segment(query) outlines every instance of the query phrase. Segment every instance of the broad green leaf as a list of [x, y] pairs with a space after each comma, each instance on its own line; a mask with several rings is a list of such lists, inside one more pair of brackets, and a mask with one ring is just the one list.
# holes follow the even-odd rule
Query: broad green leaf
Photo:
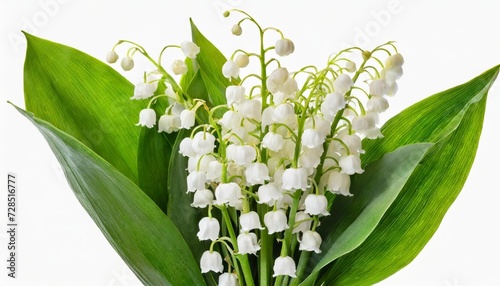
[[191, 19], [190, 19], [192, 34], [192, 40], [200, 47], [200, 51], [196, 58], [198, 64], [199, 64], [201, 76], [206, 86], [206, 90], [208, 91], [208, 102], [210, 106], [215, 106], [225, 104], [226, 101], [225, 96], [225, 91], [227, 86], [238, 83], [240, 79], [235, 79], [231, 82], [222, 75], [222, 67], [227, 60], [221, 52], [202, 34]]
[[[137, 148], [138, 180], [138, 186], [167, 214], [168, 186], [168, 167], [170, 160], [171, 153], [173, 145], [177, 136], [177, 133], [166, 134], [165, 132], [159, 133], [157, 124], [152, 128], [142, 127]], [[167, 106], [167, 100], [164, 98], [160, 98], [150, 107], [154, 109], [157, 115], [157, 122], [164, 113]], [[166, 87], [164, 83], [160, 82], [156, 94], [163, 94]]]
[[172, 149], [172, 155], [170, 160], [168, 178], [168, 210], [167, 214], [172, 221], [178, 228], [187, 242], [195, 258], [199, 259], [204, 251], [208, 249], [209, 244], [201, 242], [197, 239], [198, 223], [202, 217], [207, 216], [206, 209], [202, 210], [191, 207], [193, 197], [193, 193], [186, 193], [187, 187], [187, 159], [179, 153], [179, 147], [182, 140], [190, 135], [190, 130], [181, 130]]
[[322, 220], [322, 224], [329, 227], [318, 227], [323, 239], [321, 247], [323, 253], [311, 257], [310, 260], [314, 267], [312, 276], [300, 285], [311, 285], [317, 272], [339, 257], [351, 251], [360, 245], [375, 228], [384, 214], [394, 201], [410, 176], [432, 144], [419, 143], [401, 147], [367, 166], [363, 174], [355, 176], [352, 183], [351, 190], [353, 197], [337, 197], [332, 205], [333, 214]]
[[415, 258], [435, 232], [446, 212], [461, 190], [472, 165], [477, 148], [483, 122], [487, 93], [499, 72], [500, 66], [496, 66], [470, 81], [466, 83], [430, 97], [410, 107], [386, 123], [382, 130], [385, 138], [363, 145], [366, 152], [365, 161], [371, 161], [402, 145], [428, 141], [437, 143], [429, 150], [421, 165], [417, 167], [399, 195], [370, 236], [356, 249], [338, 259], [318, 281], [327, 281], [327, 285], [371, 285], [384, 279], [401, 269]]
[[28, 112], [16, 107], [19, 111], [36, 126], [45, 138], [62, 166], [67, 179], [77, 198], [101, 230], [107, 239], [142, 282], [146, 285], [205, 285], [202, 275], [198, 266], [181, 234], [172, 222], [156, 205], [153, 201], [132, 182], [111, 165], [77, 140], [69, 135], [59, 130], [49, 123], [35, 117]]
[[179, 85], [183, 91], [187, 91], [189, 85], [195, 74], [198, 70], [199, 68], [197, 63], [195, 59], [187, 58], [186, 57], [185, 62], [185, 63], [188, 68], [188, 69], [186, 73], [182, 75]]
[[134, 126], [143, 103], [129, 100], [133, 92], [133, 85], [109, 66], [94, 58], [73, 48], [36, 37], [25, 33], [28, 45], [24, 69], [24, 85], [26, 109], [34, 113], [40, 118], [49, 122], [59, 129], [71, 135], [91, 149], [134, 182], [137, 182], [137, 151], [129, 146], [136, 146], [140, 131], [139, 127]]

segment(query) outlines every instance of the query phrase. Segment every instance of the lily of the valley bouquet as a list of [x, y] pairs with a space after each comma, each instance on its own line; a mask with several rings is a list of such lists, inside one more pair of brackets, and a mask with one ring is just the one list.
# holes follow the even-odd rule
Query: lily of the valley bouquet
[[[119, 62], [124, 71], [131, 70], [137, 60], [148, 60], [155, 66], [134, 86], [107, 65], [71, 48], [27, 35], [28, 45], [25, 67], [25, 88], [26, 108], [34, 114], [18, 109], [39, 128], [62, 165], [68, 181], [81, 203], [113, 246], [141, 281], [147, 285], [371, 285], [391, 275], [409, 263], [419, 252], [434, 233], [446, 211], [460, 191], [471, 167], [481, 131], [487, 92], [498, 73], [499, 65], [466, 83], [428, 98], [408, 108], [380, 127], [379, 115], [388, 109], [390, 100], [398, 92], [398, 80], [402, 77], [404, 59], [392, 41], [368, 50], [358, 47], [347, 48], [327, 56], [323, 67], [311, 65], [292, 71], [281, 63], [282, 57], [293, 57], [296, 44], [279, 29], [262, 26], [244, 11], [230, 10], [223, 15], [235, 20], [232, 34], [253, 33], [257, 39], [254, 50], [238, 49], [226, 58], [191, 22], [192, 40], [165, 46], [155, 58], [140, 45], [128, 40], [120, 40], [106, 56], [108, 63]], [[178, 56], [178, 60], [166, 63], [166, 54]]]

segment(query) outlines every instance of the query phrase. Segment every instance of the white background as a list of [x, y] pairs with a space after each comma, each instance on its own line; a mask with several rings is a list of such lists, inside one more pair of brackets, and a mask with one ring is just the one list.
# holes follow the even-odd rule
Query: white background
[[[19, 30], [23, 29], [35, 35], [72, 46], [101, 59], [118, 39], [129, 39], [140, 43], [154, 54], [162, 45], [179, 43], [190, 38], [188, 17], [192, 17], [204, 34], [227, 55], [239, 47], [251, 48], [248, 42], [256, 44], [255, 30], [243, 25], [245, 40], [231, 36], [230, 29], [237, 18], [224, 19], [221, 15], [223, 10], [232, 7], [247, 10], [265, 26], [271, 25], [280, 28], [296, 45], [295, 54], [283, 61], [291, 70], [306, 64], [322, 64], [329, 54], [349, 45], [359, 45], [367, 49], [389, 40], [395, 40], [406, 61], [398, 95], [391, 100], [391, 108], [386, 117], [396, 114], [404, 108], [432, 94], [464, 82], [500, 62], [500, 1], [402, 1], [394, 0], [368, 1], [362, 5], [340, 1], [260, 1], [226, 0], [192, 1], [105, 1], [48, 0], [32, 1], [1, 1], [0, 5], [1, 37], [1, 89], [1, 175], [4, 179], [8, 171], [17, 173], [19, 180], [18, 279], [7, 279], [4, 263], [0, 263], [0, 285], [139, 285], [138, 281], [113, 250], [67, 186], [58, 163], [42, 137], [32, 125], [5, 102], [9, 100], [24, 107], [22, 72], [26, 45]], [[418, 257], [408, 266], [379, 285], [500, 285], [500, 190], [498, 181], [500, 154], [498, 146], [500, 137], [498, 128], [500, 101], [500, 83], [496, 83], [489, 96], [483, 132], [475, 163], [464, 189], [444, 219], [439, 230]], [[137, 58], [135, 71], [124, 74], [133, 82], [138, 82], [142, 71], [149, 65]], [[5, 210], [6, 184], [1, 182], [0, 221], [4, 221]], [[0, 233], [0, 260], [6, 261], [6, 235], [3, 229]]]

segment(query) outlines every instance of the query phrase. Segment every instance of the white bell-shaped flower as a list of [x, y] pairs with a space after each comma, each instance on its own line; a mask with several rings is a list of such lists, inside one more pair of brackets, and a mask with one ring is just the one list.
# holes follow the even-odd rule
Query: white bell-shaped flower
[[207, 175], [207, 180], [213, 182], [219, 182], [221, 181], [222, 171], [222, 163], [221, 163], [218, 161], [212, 161], [208, 164]]
[[386, 111], [389, 107], [389, 103], [387, 99], [385, 97], [381, 96], [372, 96], [367, 102], [367, 111], [380, 113]]
[[[321, 159], [322, 150], [321, 146], [318, 147], [313, 149], [303, 148], [306, 150], [303, 150], [299, 156], [299, 163], [300, 167], [302, 167], [308, 169], [316, 168], [320, 163]], [[312, 173], [313, 172], [308, 172], [308, 174]]]
[[325, 98], [325, 99], [321, 105], [321, 111], [324, 115], [329, 117], [332, 118], [335, 116], [338, 111], [345, 107], [346, 104], [344, 94], [341, 93], [337, 91], [335, 91], [335, 92], [327, 94]]
[[293, 95], [299, 90], [297, 81], [293, 78], [291, 77], [287, 79], [283, 85], [279, 90], [281, 92], [287, 96], [292, 95]]
[[215, 138], [211, 133], [202, 131], [197, 133], [193, 136], [192, 143], [192, 149], [199, 155], [207, 154], [213, 152], [213, 151], [215, 147]]
[[274, 183], [267, 183], [269, 184], [262, 185], [258, 188], [257, 195], [259, 199], [258, 203], [261, 204], [266, 204], [270, 206], [273, 206], [275, 202], [279, 200], [283, 197], [282, 193]]
[[338, 172], [338, 171], [334, 170], [333, 172], [332, 170], [328, 176], [327, 187], [327, 189], [334, 193], [340, 194], [346, 196], [351, 196], [353, 195], [349, 192], [350, 184], [351, 184], [350, 177], [348, 174]]
[[286, 38], [282, 38], [282, 39], [277, 40], [275, 44], [275, 50], [277, 55], [281, 56], [285, 56], [289, 55], [294, 52], [294, 43], [290, 40]]
[[238, 67], [241, 68], [245, 68], [249, 63], [249, 59], [248, 55], [244, 54], [240, 54], [236, 57], [235, 61]]
[[171, 66], [172, 71], [175, 75], [179, 75], [184, 74], [188, 71], [188, 68], [184, 61], [180, 60], [174, 60]]
[[181, 44], [181, 49], [184, 55], [189, 58], [196, 58], [196, 56], [200, 51], [200, 47], [198, 46], [194, 43], [190, 41], [183, 41]]
[[254, 233], [243, 232], [238, 235], [237, 239], [238, 251], [239, 254], [252, 254], [256, 255], [257, 251], [261, 249], [257, 241], [257, 237], [255, 233]]
[[302, 239], [298, 241], [300, 242], [299, 250], [308, 251], [313, 251], [316, 253], [321, 253], [320, 246], [322, 242], [322, 239], [319, 233], [315, 232], [316, 231], [306, 230], [302, 235]]
[[142, 109], [139, 115], [139, 123], [135, 124], [138, 126], [145, 126], [148, 128], [152, 128], [156, 123], [156, 114], [154, 110], [150, 108]]
[[305, 191], [308, 187], [308, 179], [307, 172], [305, 168], [288, 168], [283, 172], [282, 181], [282, 188], [286, 190], [297, 190], [299, 189]]
[[242, 102], [245, 98], [245, 87], [241, 86], [231, 85], [226, 88], [226, 94], [225, 92], [226, 97], [227, 105], [230, 106], [234, 103], [238, 103]]
[[231, 110], [229, 110], [225, 112], [223, 116], [218, 122], [224, 129], [228, 130], [235, 129], [239, 127], [241, 127], [242, 117], [239, 113]]
[[350, 76], [349, 76], [345, 74], [340, 74], [335, 80], [333, 83], [334, 89], [336, 91], [344, 95], [350, 90], [354, 83], [353, 82]]
[[397, 53], [387, 58], [385, 64], [385, 69], [398, 69], [402, 67], [404, 63], [404, 59], [402, 55], [399, 53]]
[[[338, 135], [338, 137], [348, 148], [350, 153], [357, 154], [362, 154], [365, 152], [362, 148], [362, 143], [361, 139], [356, 133], [350, 134], [346, 132]], [[345, 146], [340, 143], [341, 142], [335, 141], [331, 141], [335, 144], [333, 144], [338, 150], [345, 151]], [[344, 152], [347, 153], [349, 152]]]
[[198, 190], [206, 189], [205, 182], [206, 184], [206, 175], [204, 172], [196, 171], [195, 171], [190, 173], [187, 177], [187, 192], [194, 192]]
[[239, 75], [239, 68], [235, 61], [229, 60], [224, 63], [224, 64], [222, 68], [222, 72], [224, 76], [230, 80], [233, 78], [237, 78]]
[[341, 157], [339, 161], [339, 165], [341, 168], [341, 173], [345, 174], [352, 175], [356, 173], [360, 174], [364, 172], [363, 171], [361, 167], [361, 161], [359, 157], [360, 156], [352, 155], [348, 155], [348, 156]]
[[369, 86], [369, 94], [373, 96], [383, 96], [388, 94], [390, 88], [386, 80], [384, 79], [374, 79], [376, 80], [372, 80]]
[[221, 205], [226, 203], [230, 206], [234, 207], [239, 203], [241, 198], [242, 198], [242, 194], [241, 189], [239, 185], [233, 182], [229, 182], [231, 183], [222, 183], [217, 186], [215, 192], [216, 204]]
[[219, 276], [218, 285], [219, 286], [239, 286], [238, 278], [236, 274], [234, 273], [224, 273]]
[[402, 68], [396, 68], [392, 69], [383, 69], [380, 74], [381, 78], [385, 79], [390, 86], [394, 84], [397, 80], [401, 78], [403, 74], [404, 73]]
[[113, 50], [112, 50], [108, 52], [106, 56], [106, 61], [109, 63], [115, 63], [118, 59], [119, 57], [117, 53]]
[[220, 226], [218, 220], [215, 218], [205, 217], [200, 220], [199, 225], [199, 231], [197, 234], [197, 236], [200, 241], [207, 240], [212, 240], [212, 241], [216, 240], [219, 236]]
[[180, 118], [174, 115], [162, 115], [159, 120], [158, 123], [158, 132], [165, 132], [171, 134], [169, 133], [175, 132], [179, 130], [181, 125], [181, 121]]
[[263, 229], [258, 215], [255, 211], [250, 211], [250, 212], [242, 214], [239, 216], [241, 230], [242, 232], [246, 232], [250, 231], [254, 229]]
[[233, 161], [237, 164], [243, 166], [247, 165], [253, 162], [256, 158], [257, 153], [256, 152], [255, 148], [252, 147], [247, 145], [239, 146], [232, 144], [226, 147], [226, 155], [228, 159]]
[[[192, 146], [193, 143], [193, 139], [188, 137], [182, 140], [179, 146], [179, 153], [186, 157], [195, 157], [197, 154], [194, 150]], [[180, 118], [179, 120], [179, 128], [180, 126]]]
[[311, 149], [314, 148], [321, 146], [325, 141], [325, 135], [320, 132], [320, 131], [313, 129], [307, 129], [305, 130], [304, 130], [302, 135], [301, 142], [303, 145]]
[[300, 232], [304, 232], [310, 230], [312, 222], [310, 215], [302, 211], [300, 211], [296, 213], [295, 219], [295, 223], [297, 226], [293, 228], [292, 233], [294, 234]]
[[258, 162], [254, 163], [252, 163], [247, 166], [245, 170], [246, 185], [250, 186], [257, 185], [266, 183], [265, 182], [265, 180], [270, 180], [268, 168], [266, 164]]
[[279, 210], [267, 212], [264, 216], [264, 224], [266, 225], [269, 234], [273, 234], [274, 233], [283, 231], [289, 228], [288, 224], [287, 223], [287, 218], [285, 212], [281, 209], [277, 209]]
[[362, 115], [354, 117], [352, 121], [352, 128], [357, 131], [360, 132], [366, 131], [376, 127], [376, 121], [374, 115], [374, 113], [369, 113], [371, 114]]
[[194, 193], [193, 202], [191, 205], [193, 207], [200, 208], [204, 208], [213, 203], [214, 195], [213, 197], [213, 192], [207, 189], [201, 189], [199, 190], [198, 190]]
[[273, 112], [272, 118], [274, 122], [279, 123], [287, 124], [290, 120], [291, 117], [295, 115], [295, 112], [293, 106], [289, 103], [284, 103], [275, 107], [274, 111]]
[[262, 115], [261, 113], [262, 105], [261, 101], [256, 99], [244, 99], [243, 101], [239, 103], [237, 107], [238, 111], [238, 113], [244, 117], [244, 118], [248, 118], [253, 119], [259, 122], [261, 121], [261, 117]]
[[218, 252], [214, 251], [208, 251], [208, 250], [203, 253], [200, 261], [201, 271], [202, 273], [206, 273], [210, 271], [219, 272], [223, 272], [224, 269], [222, 261], [223, 261], [221, 256]]
[[279, 68], [271, 72], [271, 73], [266, 80], [266, 84], [269, 91], [274, 94], [275, 93], [279, 91], [279, 90], [287, 80], [289, 78], [289, 74], [287, 69], [285, 68]]
[[194, 110], [186, 109], [180, 113], [181, 128], [184, 129], [189, 129], [194, 126], [195, 122], [195, 115], [196, 115]]
[[198, 155], [194, 157], [190, 157], [188, 161], [188, 169], [187, 167], [188, 172], [199, 171], [206, 173], [207, 173], [209, 169], [209, 165], [211, 162], [216, 160], [216, 158], [212, 155], [208, 154], [205, 155]]
[[275, 152], [279, 152], [283, 147], [284, 145], [284, 141], [283, 137], [279, 134], [272, 132], [267, 132], [262, 141], [262, 145], [263, 147]]
[[273, 277], [279, 276], [281, 275], [285, 275], [289, 276], [293, 278], [296, 278], [296, 265], [294, 260], [290, 256], [286, 256], [284, 257], [280, 256], [275, 260], [273, 268]]
[[309, 214], [312, 215], [322, 215], [326, 216], [329, 215], [329, 211], [328, 213], [327, 208], [328, 203], [327, 199], [324, 195], [308, 194], [304, 202], [305, 208], [304, 212]]
[[132, 57], [127, 56], [123, 58], [121, 62], [121, 66], [124, 71], [128, 71], [132, 70], [134, 66], [134, 62], [132, 58]]
[[154, 83], [143, 82], [136, 84], [134, 88], [134, 95], [129, 99], [134, 100], [146, 99], [154, 95], [155, 90], [156, 92], [157, 87], [157, 83]]
[[390, 85], [389, 92], [388, 91], [388, 96], [393, 96], [397, 93], [398, 89], [398, 84], [396, 82], [392, 82]]

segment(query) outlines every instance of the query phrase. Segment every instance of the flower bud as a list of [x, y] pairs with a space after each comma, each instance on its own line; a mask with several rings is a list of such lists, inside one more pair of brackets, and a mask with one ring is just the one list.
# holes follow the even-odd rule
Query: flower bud
[[296, 268], [295, 261], [290, 256], [282, 257], [280, 256], [275, 260], [273, 268], [273, 277], [279, 276], [281, 275], [285, 275], [289, 276], [293, 278], [296, 278]]
[[196, 55], [200, 52], [200, 48], [194, 43], [190, 41], [185, 41], [181, 43], [181, 49], [184, 55], [189, 58], [196, 58]]
[[111, 63], [115, 63], [118, 59], [119, 57], [117, 53], [113, 50], [112, 50], [108, 52], [106, 56], [106, 61], [111, 64]]
[[321, 253], [320, 246], [322, 242], [322, 239], [318, 232], [313, 231], [309, 230], [303, 233], [302, 238], [303, 239], [299, 240], [300, 243], [299, 250], [309, 251], [313, 251], [316, 253]]
[[361, 167], [361, 161], [359, 157], [355, 155], [349, 155], [342, 157], [339, 161], [339, 165], [342, 169], [340, 173], [351, 175], [355, 174], [356, 173], [360, 174], [364, 172], [363, 171]]
[[287, 79], [283, 85], [279, 90], [280, 91], [286, 95], [291, 95], [295, 94], [296, 91], [298, 91], [298, 86], [297, 81], [293, 78], [291, 77]]
[[222, 68], [222, 72], [224, 76], [230, 80], [233, 78], [237, 78], [239, 75], [239, 68], [235, 61], [229, 60], [224, 63], [224, 64]]
[[188, 70], [188, 68], [184, 61], [180, 60], [175, 60], [172, 64], [171, 68], [174, 74], [176, 75], [185, 74]]
[[279, 210], [267, 212], [264, 216], [264, 222], [268, 230], [268, 233], [271, 234], [283, 231], [289, 228], [289, 227], [287, 223], [287, 218], [285, 212], [281, 209], [277, 209]]
[[280, 56], [285, 56], [289, 55], [294, 52], [294, 44], [291, 40], [284, 38], [277, 40], [275, 44], [275, 49], [276, 53]]
[[239, 254], [252, 254], [256, 255], [256, 252], [262, 248], [258, 245], [257, 238], [256, 234], [254, 233], [243, 232], [238, 235], [237, 240], [238, 250]]
[[214, 199], [212, 191], [211, 191], [207, 189], [200, 189], [202, 190], [198, 190], [194, 193], [193, 202], [191, 205], [192, 207], [203, 208], [204, 208], [213, 203], [213, 199]]
[[244, 54], [238, 54], [235, 61], [238, 67], [241, 68], [245, 68], [249, 63], [249, 59], [248, 55]]
[[351, 73], [356, 71], [357, 70], [356, 63], [350, 60], [346, 62], [346, 66], [345, 67], [347, 71]]
[[189, 129], [194, 126], [195, 122], [195, 111], [187, 109], [184, 109], [180, 114], [181, 128], [184, 129]]
[[229, 18], [230, 13], [231, 12], [227, 10], [223, 12], [223, 16], [227, 18], [228, 16]]
[[145, 126], [148, 128], [152, 128], [156, 123], [156, 114], [154, 110], [150, 108], [149, 108], [141, 110], [139, 116], [139, 123], [135, 124], [138, 126]]
[[280, 87], [286, 82], [289, 76], [289, 73], [287, 69], [285, 68], [278, 68], [272, 72], [271, 73], [267, 79], [276, 84]]
[[304, 202], [305, 208], [304, 212], [309, 214], [312, 215], [320, 215], [328, 216], [329, 212], [327, 211], [327, 207], [328, 203], [327, 199], [324, 195], [308, 194]]
[[235, 24], [235, 26], [234, 24], [231, 30], [232, 34], [236, 36], [240, 36], [242, 33], [242, 29], [240, 25], [239, 24]]
[[127, 56], [123, 58], [121, 62], [121, 66], [124, 71], [130, 71], [134, 66], [134, 62], [132, 58], [128, 56]]
[[206, 273], [210, 271], [219, 272], [223, 272], [224, 268], [222, 262], [222, 258], [220, 254], [218, 252], [214, 251], [205, 251], [202, 255], [200, 262], [201, 270], [202, 273]]
[[366, 60], [370, 59], [371, 55], [372, 55], [370, 51], [366, 50], [362, 52], [362, 57], [364, 61], [368, 61]]
[[205, 217], [200, 220], [199, 225], [199, 231], [197, 234], [198, 239], [201, 241], [205, 240], [209, 240], [213, 241], [217, 239], [219, 236], [220, 226], [218, 220], [215, 218]]
[[159, 120], [158, 125], [158, 132], [165, 132], [169, 134], [173, 132], [175, 132], [179, 130], [181, 125], [181, 121], [180, 121], [179, 117], [178, 117], [174, 115], [162, 115]]
[[386, 62], [385, 63], [385, 69], [398, 69], [402, 67], [404, 63], [404, 59], [402, 55], [399, 53], [397, 53], [387, 58]]
[[238, 278], [236, 274], [234, 273], [224, 273], [219, 276], [218, 285], [219, 286], [239, 286]]

